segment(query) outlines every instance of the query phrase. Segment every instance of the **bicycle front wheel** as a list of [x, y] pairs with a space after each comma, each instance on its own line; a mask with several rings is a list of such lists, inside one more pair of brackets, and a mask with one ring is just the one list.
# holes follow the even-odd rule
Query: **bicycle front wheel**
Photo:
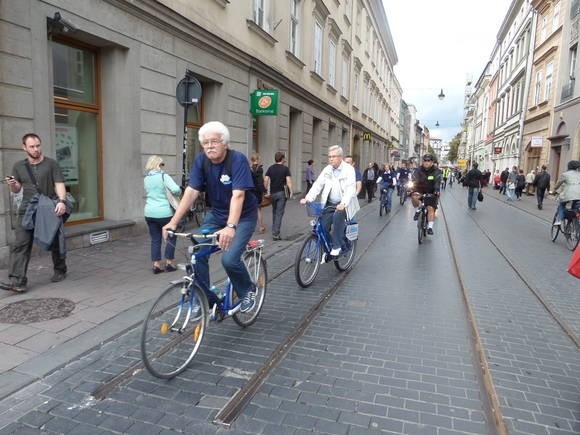
[[418, 234], [418, 243], [421, 244], [423, 240], [424, 236], [426, 216], [426, 214], [422, 211], [417, 222]]
[[551, 238], [552, 242], [555, 242], [558, 236], [560, 229], [561, 229], [559, 225], [554, 225], [554, 224], [557, 219], [557, 212], [554, 216], [551, 228]]
[[340, 253], [340, 255], [334, 262], [335, 267], [340, 271], [345, 271], [352, 267], [354, 260], [356, 252], [357, 240], [348, 240], [348, 242], [343, 249], [343, 252]]
[[322, 248], [318, 242], [318, 238], [312, 233], [305, 241], [297, 253], [295, 261], [295, 278], [297, 282], [301, 287], [305, 288], [311, 285], [315, 279], [319, 270], [322, 257]]
[[239, 326], [244, 327], [249, 326], [255, 322], [262, 308], [266, 296], [267, 280], [267, 275], [266, 262], [262, 255], [262, 252], [256, 251], [252, 252], [248, 252], [243, 256], [243, 260], [249, 272], [251, 280], [255, 287], [255, 303], [252, 309], [243, 313], [239, 311], [233, 315], [233, 319]]
[[196, 285], [192, 285], [186, 281], [174, 282], [163, 291], [151, 307], [143, 324], [141, 338], [141, 353], [143, 362], [148, 371], [155, 377], [166, 379], [172, 378], [185, 370], [198, 351], [206, 331], [208, 315], [207, 300], [203, 291]]
[[404, 205], [404, 204], [406, 200], [406, 190], [405, 188], [401, 188], [400, 191], [400, 205]]
[[566, 239], [566, 243], [569, 250], [574, 251], [578, 245], [580, 236], [580, 224], [578, 219], [575, 219], [567, 221], [565, 233]]

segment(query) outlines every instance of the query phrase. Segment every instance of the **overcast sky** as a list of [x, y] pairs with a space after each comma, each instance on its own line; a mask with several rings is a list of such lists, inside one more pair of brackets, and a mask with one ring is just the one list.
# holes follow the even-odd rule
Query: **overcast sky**
[[[429, 128], [432, 136], [449, 142], [461, 129], [465, 88], [468, 78], [473, 84], [477, 81], [489, 59], [500, 27], [504, 19], [512, 0], [382, 0], [398, 57], [398, 63], [395, 67], [395, 74], [403, 89], [403, 98], [407, 104], [416, 105], [418, 119]], [[446, 97], [441, 102], [437, 97], [442, 88]], [[438, 120], [440, 127], [434, 127]]]

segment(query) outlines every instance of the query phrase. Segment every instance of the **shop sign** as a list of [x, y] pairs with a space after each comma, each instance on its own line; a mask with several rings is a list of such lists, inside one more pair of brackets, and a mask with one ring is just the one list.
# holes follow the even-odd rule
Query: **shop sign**
[[501, 154], [502, 152], [502, 148], [501, 146], [499, 147], [494, 147], [493, 150], [494, 154]]
[[543, 145], [543, 137], [539, 136], [533, 136], [531, 139], [531, 148], [541, 148]]
[[278, 115], [279, 97], [279, 90], [273, 89], [259, 89], [251, 93], [250, 98], [250, 112], [254, 115]]
[[363, 141], [370, 141], [372, 137], [371, 133], [363, 133]]

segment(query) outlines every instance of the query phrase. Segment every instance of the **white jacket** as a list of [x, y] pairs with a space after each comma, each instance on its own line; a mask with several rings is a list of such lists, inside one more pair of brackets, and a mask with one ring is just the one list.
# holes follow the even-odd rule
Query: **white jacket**
[[333, 167], [329, 164], [323, 169], [309, 191], [305, 198], [309, 202], [313, 202], [320, 193], [320, 203], [326, 204], [332, 187], [337, 180], [342, 194], [340, 203], [346, 206], [347, 219], [352, 219], [356, 213], [360, 208], [358, 198], [356, 194], [356, 178], [354, 168], [346, 162], [342, 161], [339, 167], [338, 175], [334, 175]]

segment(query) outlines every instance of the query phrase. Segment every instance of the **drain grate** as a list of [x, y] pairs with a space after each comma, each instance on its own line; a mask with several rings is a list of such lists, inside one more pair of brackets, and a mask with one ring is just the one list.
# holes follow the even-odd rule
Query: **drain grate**
[[0, 309], [0, 323], [21, 324], [27, 324], [55, 319], [67, 317], [75, 308], [75, 303], [69, 300], [61, 298], [39, 298], [37, 299], [29, 299], [11, 303]]

